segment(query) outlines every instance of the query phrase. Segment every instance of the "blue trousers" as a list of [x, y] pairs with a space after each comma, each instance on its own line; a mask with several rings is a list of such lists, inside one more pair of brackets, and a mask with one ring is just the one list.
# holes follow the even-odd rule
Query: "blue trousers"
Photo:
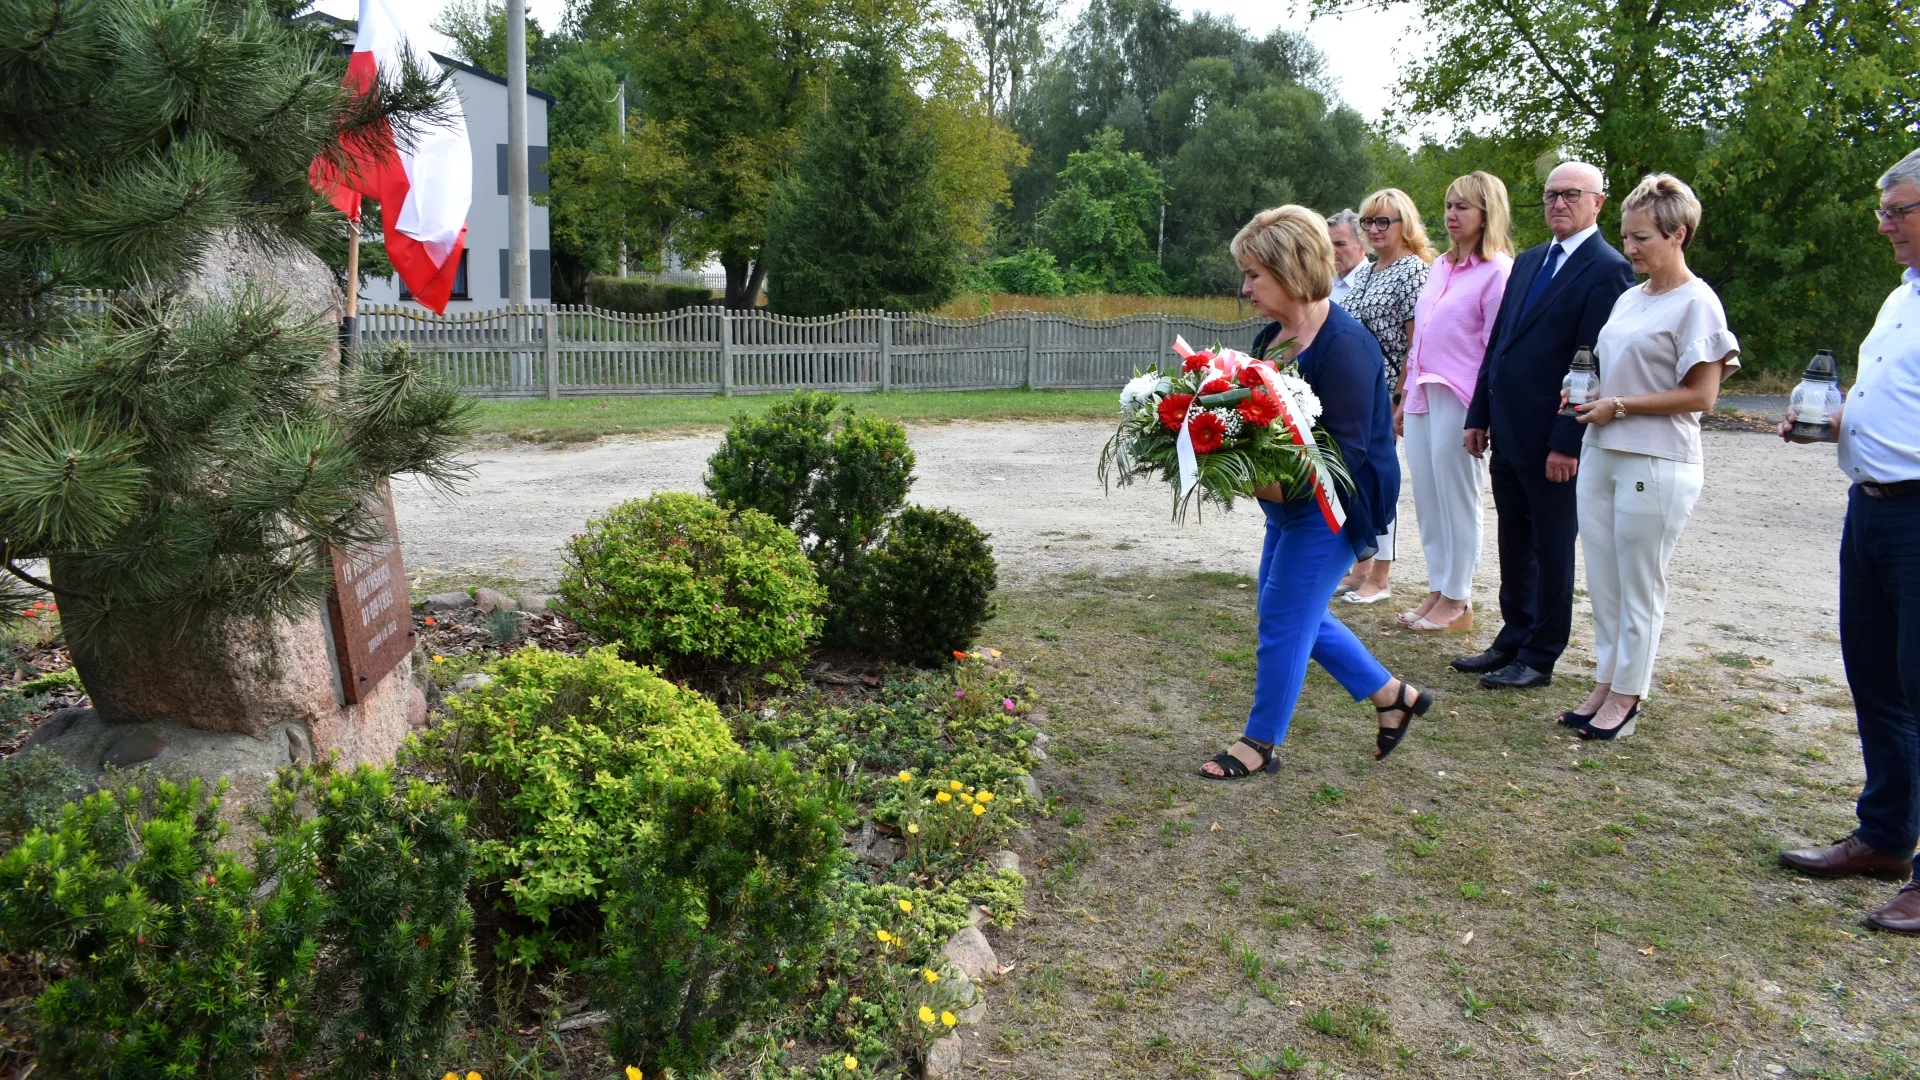
[[1347, 537], [1330, 531], [1316, 506], [1310, 502], [1282, 504], [1259, 499], [1267, 518], [1264, 545], [1259, 568], [1257, 669], [1254, 698], [1245, 732], [1247, 737], [1262, 742], [1283, 742], [1300, 696], [1310, 657], [1328, 671], [1356, 700], [1370, 697], [1393, 678], [1346, 626], [1329, 612], [1328, 601], [1355, 558]]
[[1920, 837], [1920, 495], [1891, 500], [1874, 499], [1856, 486], [1851, 490], [1840, 555], [1840, 630], [1843, 659], [1854, 701], [1867, 781], [1857, 804], [1858, 838], [1878, 852], [1900, 856], [1913, 852]]

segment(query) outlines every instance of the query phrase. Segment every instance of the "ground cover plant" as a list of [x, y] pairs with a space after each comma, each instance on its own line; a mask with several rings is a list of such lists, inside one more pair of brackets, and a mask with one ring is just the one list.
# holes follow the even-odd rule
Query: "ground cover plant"
[[1315, 668], [1275, 777], [1228, 785], [1195, 776], [1196, 765], [1239, 731], [1251, 693], [1254, 610], [1248, 579], [1203, 573], [1179, 579], [1080, 575], [1004, 597], [994, 633], [1042, 693], [1057, 766], [1045, 775], [1055, 812], [1040, 823], [1040, 887], [1027, 903], [1034, 917], [1001, 941], [1016, 970], [996, 1004], [985, 1077], [1586, 1076], [1781, 1075], [1860, 1079], [1916, 1076], [1920, 1023], [1913, 993], [1920, 952], [1912, 940], [1864, 932], [1859, 917], [1886, 899], [1885, 883], [1798, 879], [1775, 862], [1779, 847], [1845, 835], [1855, 788], [1840, 765], [1857, 753], [1846, 694], [1711, 662], [1675, 663], [1643, 710], [1642, 735], [1617, 745], [1578, 744], [1552, 722], [1581, 693], [1578, 657], [1562, 666], [1571, 684], [1545, 693], [1486, 693], [1444, 666], [1459, 644], [1415, 637], [1370, 611], [1348, 619], [1389, 668], [1439, 692], [1439, 704], [1386, 766], [1370, 760], [1372, 716]]

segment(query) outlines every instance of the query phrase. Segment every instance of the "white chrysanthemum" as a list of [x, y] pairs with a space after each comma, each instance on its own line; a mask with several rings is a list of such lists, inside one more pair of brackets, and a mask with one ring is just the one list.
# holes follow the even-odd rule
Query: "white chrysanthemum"
[[1171, 388], [1171, 379], [1161, 376], [1157, 371], [1151, 370], [1145, 374], [1136, 376], [1124, 386], [1120, 394], [1121, 413], [1126, 416], [1132, 416], [1142, 407], [1149, 404], [1154, 396], [1167, 394]]
[[1323, 410], [1322, 404], [1310, 385], [1302, 378], [1297, 375], [1289, 373], [1281, 373], [1278, 378], [1279, 384], [1295, 407], [1298, 419], [1303, 426], [1310, 427], [1316, 422]]
[[1226, 407], [1215, 407], [1205, 411], [1221, 420], [1224, 428], [1224, 437], [1229, 440], [1237, 437], [1241, 434], [1244, 422], [1235, 409]]

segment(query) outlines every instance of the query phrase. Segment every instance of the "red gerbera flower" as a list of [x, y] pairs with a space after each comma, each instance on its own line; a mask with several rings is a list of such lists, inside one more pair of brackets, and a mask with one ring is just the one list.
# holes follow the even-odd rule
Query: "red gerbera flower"
[[1208, 395], [1226, 392], [1234, 388], [1232, 382], [1225, 378], [1216, 378], [1205, 383], [1199, 392], [1203, 395]]
[[1195, 352], [1186, 358], [1183, 365], [1183, 372], [1193, 372], [1205, 368], [1213, 361], [1214, 357], [1210, 352], [1203, 350]]
[[1196, 454], [1209, 454], [1218, 450], [1224, 442], [1225, 428], [1220, 418], [1210, 413], [1198, 413], [1189, 423], [1188, 428]]
[[1158, 407], [1158, 416], [1162, 424], [1169, 429], [1177, 431], [1185, 420], [1193, 399], [1193, 394], [1172, 394], [1163, 399]]
[[1249, 398], [1238, 406], [1237, 412], [1246, 422], [1262, 427], [1268, 426], [1279, 417], [1279, 405], [1263, 386], [1251, 390]]

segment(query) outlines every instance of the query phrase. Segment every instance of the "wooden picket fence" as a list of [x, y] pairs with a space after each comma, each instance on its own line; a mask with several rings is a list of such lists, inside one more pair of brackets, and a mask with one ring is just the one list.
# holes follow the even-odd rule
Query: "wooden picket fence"
[[963, 320], [908, 313], [858, 310], [821, 318], [793, 318], [703, 306], [655, 315], [634, 315], [580, 306], [509, 308], [442, 316], [403, 305], [364, 307], [357, 320], [363, 344], [399, 342], [430, 358], [436, 370], [466, 393], [493, 399], [622, 395], [729, 395], [817, 389], [845, 392], [1007, 389], [1114, 389], [1142, 368], [1167, 362], [1176, 335], [1199, 347], [1246, 344], [1262, 321], [1223, 322], [1177, 316], [1145, 315], [1095, 322], [1052, 313], [1004, 312]]

